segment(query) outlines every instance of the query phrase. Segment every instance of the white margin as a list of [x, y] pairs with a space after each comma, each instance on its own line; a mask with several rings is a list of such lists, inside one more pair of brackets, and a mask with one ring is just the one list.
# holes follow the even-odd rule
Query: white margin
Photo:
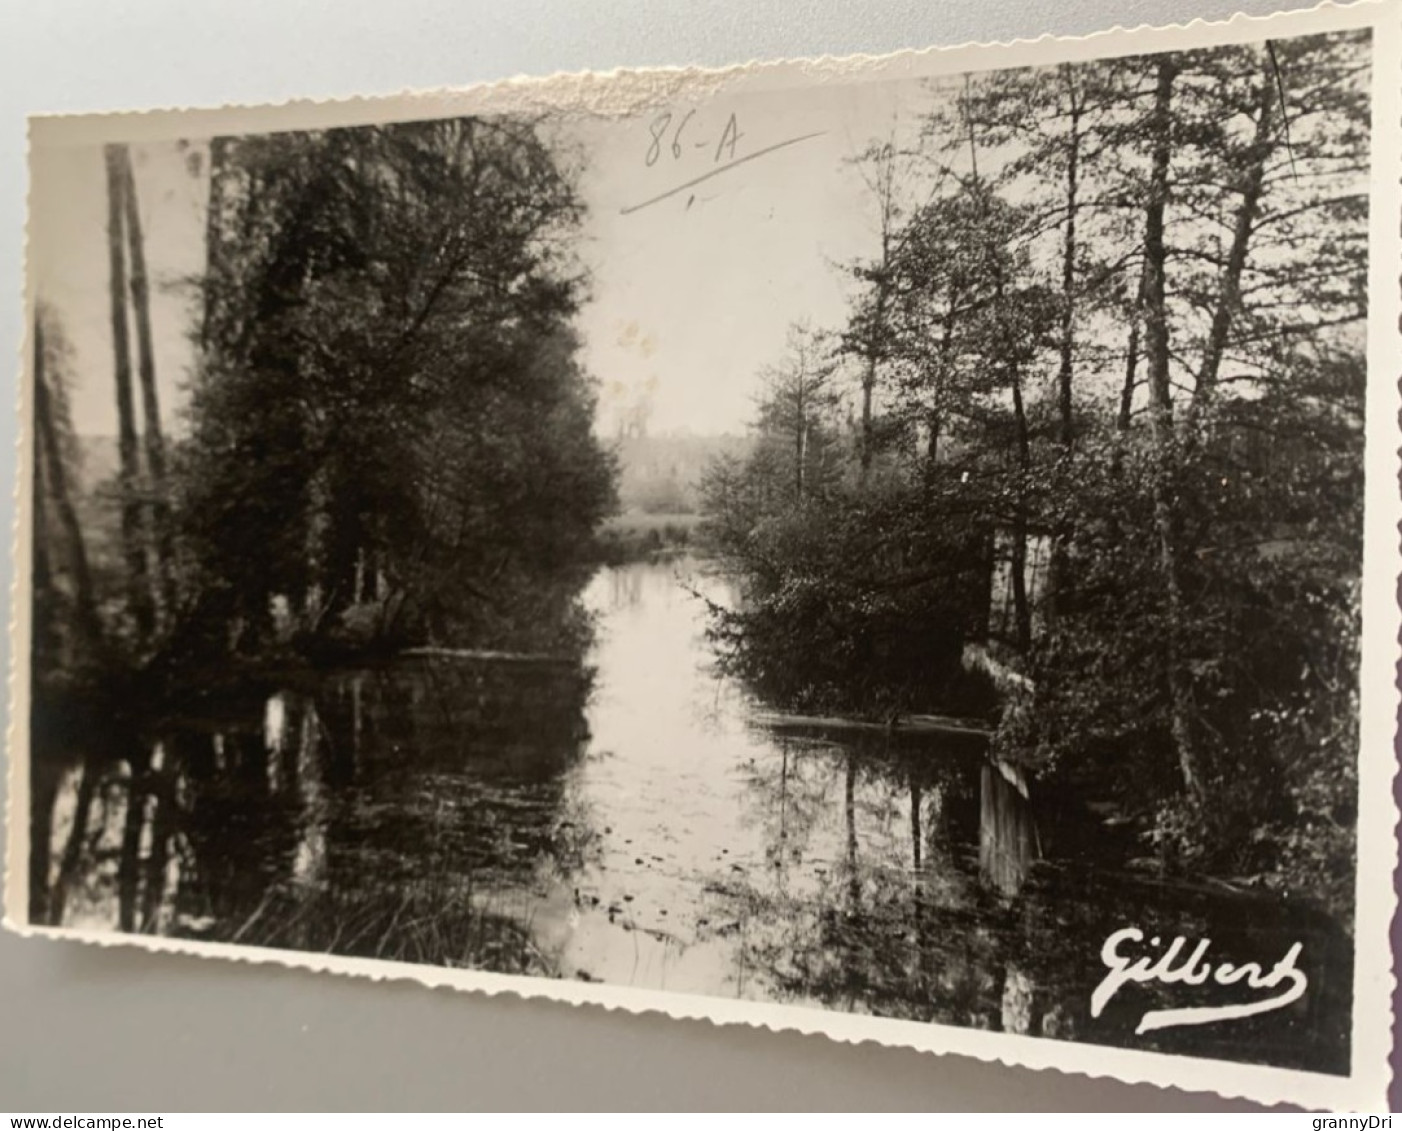
[[25, 285], [11, 628], [9, 767], [4, 926], [21, 935], [264, 963], [492, 994], [504, 994], [813, 1034], [1060, 1071], [1325, 1110], [1386, 1110], [1391, 1070], [1394, 977], [1390, 933], [1395, 908], [1398, 810], [1393, 795], [1398, 704], [1399, 611], [1396, 588], [1401, 571], [1399, 461], [1402, 354], [1402, 0], [1364, 0], [1343, 6], [1327, 2], [1312, 10], [1157, 28], [1117, 29], [1077, 38], [1054, 37], [835, 59], [757, 63], [721, 69], [665, 68], [517, 79], [467, 88], [421, 91], [369, 98], [30, 118], [29, 150], [285, 129], [304, 129], [482, 113], [542, 110], [589, 115], [630, 115], [677, 97], [776, 91], [814, 83], [864, 83], [1200, 47], [1361, 27], [1374, 30], [1363, 620], [1361, 677], [1357, 897], [1351, 1076], [1343, 1077], [781, 1005], [225, 944], [34, 926], [27, 924], [32, 443], [32, 278]]

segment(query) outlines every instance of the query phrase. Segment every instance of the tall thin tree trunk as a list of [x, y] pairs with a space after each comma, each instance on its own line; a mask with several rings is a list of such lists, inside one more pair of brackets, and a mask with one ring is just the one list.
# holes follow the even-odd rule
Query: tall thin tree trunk
[[927, 447], [926, 454], [927, 470], [932, 472], [937, 464], [942, 427], [941, 414], [937, 408], [932, 407], [927, 413]]
[[1015, 506], [1011, 568], [1017, 647], [1025, 653], [1030, 647], [1032, 634], [1031, 612], [1026, 573], [1028, 541], [1027, 504], [1026, 495], [1028, 478], [1030, 474], [1030, 439], [1019, 371], [1015, 364], [1010, 371], [1014, 410], [1018, 461], [1017, 494]]
[[150, 309], [149, 285], [144, 250], [144, 239], [130, 154], [125, 146], [117, 147], [122, 170], [124, 214], [129, 255], [129, 281], [136, 334], [138, 375], [141, 387], [144, 422], [145, 451], [151, 476], [159, 484], [164, 482], [165, 470], [164, 442], [160, 424], [159, 399], [156, 385]]
[[150, 825], [152, 835], [149, 857], [145, 862], [139, 929], [144, 933], [153, 934], [158, 932], [166, 891], [167, 870], [170, 857], [170, 842], [173, 831], [172, 797], [169, 792], [153, 787], [152, 793], [153, 809]]
[[1062, 292], [1058, 382], [1059, 436], [1061, 446], [1069, 452], [1074, 438], [1073, 399], [1076, 260], [1079, 180], [1081, 106], [1069, 67], [1065, 67], [1070, 101], [1070, 133], [1067, 144], [1066, 221], [1062, 252]]
[[45, 601], [46, 596], [54, 593], [53, 570], [50, 560], [51, 521], [48, 516], [48, 488], [44, 469], [47, 463], [42, 439], [36, 435], [36, 449], [32, 497], [33, 503], [31, 521], [31, 599], [35, 614], [31, 635], [31, 656], [35, 658], [35, 668], [39, 668], [38, 657], [58, 654], [60, 641], [57, 610], [43, 614], [52, 608], [53, 600]]
[[[1082, 110], [1070, 65], [1063, 65], [1062, 70], [1067, 86], [1070, 110], [1070, 132], [1067, 140], [1066, 199], [1066, 218], [1062, 254], [1062, 284], [1058, 378], [1059, 439], [1062, 450], [1062, 470], [1069, 473], [1069, 465], [1074, 439], [1074, 405], [1073, 401], [1077, 226], [1079, 202], [1080, 126]], [[1062, 521], [1053, 532], [1044, 604], [1047, 617], [1053, 621], [1058, 613], [1067, 572], [1066, 544], [1069, 534]]]
[[[1026, 496], [1030, 471], [1030, 440], [1017, 360], [1008, 358], [1008, 370], [1013, 398], [1018, 466], [1010, 570], [1013, 593], [1016, 641], [1020, 651], [1028, 651], [1031, 643], [1031, 612], [1026, 577], [1028, 532]], [[971, 80], [965, 75], [966, 102], [964, 108], [974, 181], [977, 182], [977, 142], [972, 117], [968, 112], [967, 98]], [[1001, 265], [996, 268], [996, 310], [1003, 313], [1005, 300], [1005, 282]], [[987, 202], [980, 206], [986, 217]], [[951, 300], [950, 311], [952, 318], [953, 304]]]
[[149, 288], [139, 207], [129, 150], [124, 146], [119, 149], [122, 167], [126, 230], [129, 251], [130, 287], [136, 332], [137, 366], [142, 398], [145, 451], [153, 498], [151, 511], [161, 603], [167, 614], [173, 608], [172, 542], [169, 505], [166, 496], [166, 462], [155, 370]]
[[796, 395], [795, 458], [795, 483], [796, 501], [801, 503], [804, 497], [805, 485], [806, 433], [807, 429], [806, 374], [801, 360]]
[[1177, 464], [1172, 416], [1169, 341], [1166, 307], [1166, 250], [1164, 232], [1172, 150], [1170, 134], [1173, 87], [1178, 68], [1172, 55], [1160, 56], [1151, 124], [1153, 142], [1145, 241], [1145, 332], [1150, 394], [1150, 418], [1157, 458], [1154, 507], [1167, 615], [1165, 638], [1171, 729], [1184, 788], [1195, 801], [1201, 800], [1204, 785], [1200, 758], [1192, 724], [1193, 709], [1191, 687], [1182, 654], [1184, 603], [1176, 518], [1171, 500]]
[[141, 844], [147, 823], [146, 819], [149, 754], [142, 753], [130, 758], [131, 774], [128, 783], [122, 838], [120, 844], [117, 874], [118, 904], [118, 927], [123, 933], [136, 930], [141, 886]]
[[805, 426], [801, 414], [795, 432], [795, 497], [798, 502], [802, 502], [804, 494]]
[[896, 154], [894, 136], [880, 152], [875, 189], [878, 204], [881, 247], [879, 269], [874, 279], [874, 309], [866, 346], [866, 365], [862, 380], [862, 430], [860, 460], [860, 478], [863, 483], [867, 480], [874, 455], [872, 405], [880, 361], [885, 352], [887, 332], [886, 315], [891, 289], [894, 226], [896, 217], [895, 192], [895, 168]]
[[947, 292], [947, 312], [941, 332], [935, 380], [931, 392], [931, 405], [926, 416], [929, 432], [927, 444], [927, 472], [932, 473], [937, 463], [939, 446], [943, 422], [943, 396], [945, 385], [949, 381], [953, 357], [954, 315], [957, 298], [955, 287], [951, 282]]
[[881, 342], [886, 332], [885, 327], [888, 283], [887, 276], [890, 266], [889, 236], [883, 229], [883, 241], [881, 275], [876, 284], [877, 288], [873, 321], [867, 346], [866, 364], [862, 379], [861, 446], [860, 453], [860, 477], [863, 484], [867, 480], [874, 457], [873, 412], [873, 398], [878, 376]]
[[1268, 61], [1263, 64], [1250, 161], [1243, 178], [1240, 204], [1234, 221], [1232, 241], [1218, 288], [1218, 298], [1191, 400], [1184, 420], [1185, 436], [1191, 438], [1197, 418], [1210, 406], [1234, 318], [1241, 302], [1241, 286], [1251, 239], [1259, 212], [1267, 160], [1273, 148], [1275, 89], [1271, 67]]
[[964, 76], [964, 99], [961, 111], [964, 118], [968, 136], [968, 141], [970, 153], [972, 182], [977, 183], [979, 178], [977, 155], [977, 143], [972, 116], [969, 111], [969, 101], [971, 97], [972, 77], [967, 72]]
[[1138, 368], [1140, 357], [1140, 345], [1147, 274], [1147, 267], [1142, 267], [1136, 295], [1135, 305], [1131, 317], [1130, 332], [1127, 347], [1125, 371], [1121, 387], [1116, 424], [1117, 432], [1127, 433], [1131, 424], [1134, 393], [1138, 383]]
[[867, 368], [863, 378], [862, 385], [861, 441], [860, 452], [860, 477], [863, 484], [868, 478], [873, 457], [872, 420], [872, 405], [876, 374], [876, 359], [870, 356], [867, 361]]
[[88, 826], [96, 791], [98, 773], [90, 757], [85, 757], [77, 769], [79, 776], [74, 811], [68, 835], [60, 858], [57, 877], [49, 893], [46, 922], [57, 927], [63, 924], [68, 892], [77, 881], [82, 864], [84, 846], [89, 833]]
[[[34, 369], [36, 443], [46, 489], [64, 535], [67, 566], [72, 571], [79, 646], [90, 656], [97, 654], [102, 646], [102, 630], [85, 542], [70, 492], [45, 362], [45, 350], [42, 323], [36, 323]], [[34, 534], [37, 543], [45, 535], [37, 522]]]
[[134, 409], [126, 297], [126, 260], [124, 246], [124, 148], [110, 144], [105, 150], [107, 181], [111, 319], [119, 435], [122, 536], [128, 574], [127, 578], [130, 608], [140, 641], [148, 639], [153, 623], [153, 610], [148, 574], [139, 489], [139, 446]]
[[869, 475], [874, 453], [873, 420], [873, 397], [878, 375], [879, 353], [878, 337], [884, 334], [886, 298], [885, 291], [889, 252], [885, 246], [887, 240], [883, 236], [882, 278], [878, 281], [874, 320], [867, 348], [866, 364], [862, 379], [861, 443], [860, 452], [860, 478], [864, 484]]
[[[53, 823], [60, 771], [57, 766], [45, 766], [37, 763], [33, 766], [30, 784], [30, 827], [29, 831], [30, 851], [28, 862], [28, 910], [31, 924], [48, 923], [48, 908], [53, 861]], [[41, 546], [36, 544], [36, 573]]]
[[214, 347], [213, 337], [218, 313], [217, 288], [222, 284], [222, 239], [224, 176], [227, 159], [228, 140], [216, 137], [210, 141], [208, 162], [209, 182], [206, 216], [206, 269], [203, 293], [203, 306], [201, 330], [201, 346], [206, 353]]

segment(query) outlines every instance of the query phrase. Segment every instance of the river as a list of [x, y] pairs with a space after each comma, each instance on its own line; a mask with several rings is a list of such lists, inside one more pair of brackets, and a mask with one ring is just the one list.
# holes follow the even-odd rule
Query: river
[[[370, 669], [304, 673], [220, 693], [152, 726], [135, 757], [101, 759], [67, 748], [36, 762], [33, 917], [53, 924], [367, 956], [760, 1000], [1334, 1072], [1346, 1071], [1351, 949], [1346, 934], [1321, 916], [1277, 899], [1159, 881], [1114, 831], [1067, 799], [1036, 798], [1016, 773], [988, 759], [983, 737], [811, 725], [780, 719], [715, 670], [701, 594], [723, 605], [736, 599], [730, 583], [700, 560], [689, 559], [601, 568], [582, 598], [597, 620], [587, 663], [412, 657]], [[1127, 925], [1159, 937], [1211, 938], [1212, 958], [1272, 965], [1298, 940], [1311, 990], [1292, 1006], [1255, 1019], [1135, 1035], [1145, 1009], [1204, 1000], [1188, 987], [1124, 988], [1098, 1019], [1088, 1012], [1106, 936]]]

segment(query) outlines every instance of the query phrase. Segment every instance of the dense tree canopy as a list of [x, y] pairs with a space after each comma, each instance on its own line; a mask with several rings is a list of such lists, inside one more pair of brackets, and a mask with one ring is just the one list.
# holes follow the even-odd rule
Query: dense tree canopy
[[307, 632], [334, 632], [338, 623], [380, 633], [482, 641], [546, 623], [540, 593], [581, 561], [595, 525], [612, 503], [612, 468], [592, 436], [593, 392], [575, 360], [576, 341], [570, 324], [583, 284], [570, 262], [568, 239], [581, 211], [567, 176], [528, 122], [461, 120], [215, 141], [212, 151], [209, 272], [204, 284], [203, 365], [194, 394], [193, 435], [184, 464], [186, 530], [202, 593], [219, 627], [234, 619], [252, 648], [272, 630], [273, 598], [282, 597]]
[[832, 337], [830, 388], [846, 386], [861, 412], [830, 408], [809, 426], [842, 454], [822, 493], [805, 491], [787, 416], [772, 395], [757, 424], [766, 437], [748, 463], [714, 468], [709, 484], [709, 530], [749, 582], [745, 606], [717, 612], [716, 628], [737, 667], [757, 673], [795, 706], [865, 711], [980, 710], [989, 702], [969, 687], [969, 668], [990, 672], [1011, 697], [994, 744], [1001, 758], [1114, 797], [1161, 860], [1306, 889], [1344, 912], [1350, 904], [1363, 446], [1368, 44], [1365, 34], [1340, 34], [984, 75], [937, 89], [913, 150], [875, 141], [863, 159], [881, 241], [872, 259], [854, 265], [851, 320]]
[[469, 119], [217, 139], [185, 149], [194, 170], [208, 160], [206, 267], [197, 282], [196, 366], [178, 442], [169, 444], [160, 415], [137, 184], [125, 145], [107, 146], [108, 247], [118, 423], [115, 473], [92, 480], [81, 445], [72, 436], [66, 395], [70, 364], [58, 320], [42, 309], [36, 325], [36, 686], [77, 692], [145, 680], [158, 697], [195, 664], [329, 658], [408, 643], [529, 651], [577, 651], [588, 637], [578, 591], [596, 562], [595, 529], [614, 506], [614, 460], [594, 437], [594, 384], [580, 367], [574, 319], [586, 282], [570, 251], [583, 212], [562, 157], [523, 118]]

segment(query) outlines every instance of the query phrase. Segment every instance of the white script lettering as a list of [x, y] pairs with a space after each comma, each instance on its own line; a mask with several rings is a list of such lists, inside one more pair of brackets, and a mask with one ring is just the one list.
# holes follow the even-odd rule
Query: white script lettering
[[[1101, 948], [1101, 960], [1109, 971], [1096, 988], [1091, 997], [1091, 1016], [1097, 1018], [1121, 987], [1128, 983], [1145, 983], [1202, 985], [1210, 979], [1218, 986], [1231, 986], [1243, 981], [1252, 989], [1273, 990], [1285, 983], [1289, 983], [1279, 994], [1244, 1003], [1158, 1010], [1145, 1013], [1135, 1030], [1137, 1034], [1170, 1027], [1195, 1025], [1247, 1017], [1285, 1007], [1302, 997], [1308, 984], [1307, 976], [1294, 965], [1302, 952], [1302, 943], [1295, 943], [1267, 974], [1255, 961], [1238, 966], [1224, 961], [1214, 967], [1205, 959], [1212, 942], [1204, 938], [1184, 957], [1190, 942], [1179, 936], [1159, 955], [1143, 954], [1135, 958], [1120, 952], [1121, 944], [1143, 943], [1144, 933], [1131, 926], [1110, 934]], [[1150, 945], [1157, 947], [1159, 941], [1156, 936]]]

